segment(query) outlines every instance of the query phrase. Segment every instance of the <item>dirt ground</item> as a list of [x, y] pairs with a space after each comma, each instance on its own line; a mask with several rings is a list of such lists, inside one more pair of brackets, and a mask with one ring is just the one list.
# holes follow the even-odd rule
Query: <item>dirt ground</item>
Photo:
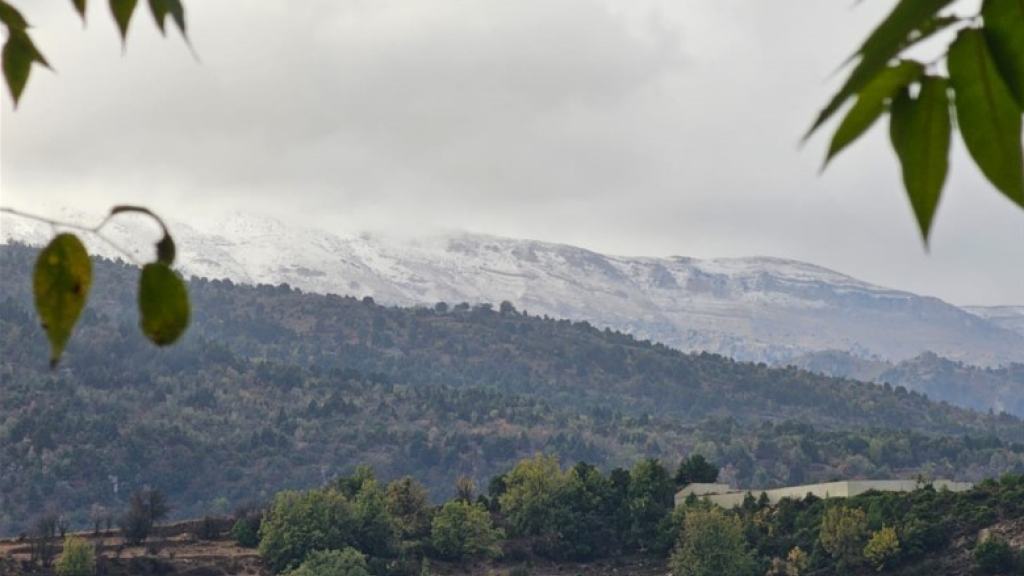
[[[199, 539], [193, 536], [192, 524], [159, 527], [159, 533], [142, 546], [125, 547], [121, 536], [107, 535], [94, 536], [90, 531], [75, 534], [94, 544], [98, 549], [97, 576], [273, 576], [253, 549], [241, 548], [226, 534], [214, 540]], [[584, 564], [531, 561], [521, 562], [502, 561], [453, 564], [431, 561], [430, 571], [438, 576], [505, 576], [515, 566], [525, 566], [531, 576], [667, 576], [669, 571], [665, 563], [641, 558], [621, 558]], [[54, 567], [43, 568], [31, 560], [30, 542], [16, 539], [0, 540], [0, 576], [55, 576]]]

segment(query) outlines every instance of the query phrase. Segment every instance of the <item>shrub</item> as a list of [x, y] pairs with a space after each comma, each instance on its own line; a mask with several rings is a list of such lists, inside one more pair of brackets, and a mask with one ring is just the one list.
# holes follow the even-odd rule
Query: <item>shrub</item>
[[56, 565], [56, 572], [62, 576], [93, 576], [96, 571], [96, 558], [93, 546], [81, 538], [69, 536], [64, 539], [63, 552]]
[[318, 550], [338, 550], [355, 543], [357, 520], [353, 506], [342, 493], [331, 489], [318, 489], [299, 492], [293, 491], [279, 492], [264, 516], [259, 531], [259, 551], [261, 556], [276, 573], [294, 568], [303, 563], [311, 552]]
[[500, 551], [498, 544], [503, 535], [501, 530], [494, 528], [489, 514], [482, 506], [461, 500], [453, 500], [443, 506], [432, 521], [432, 542], [434, 547], [442, 557], [458, 560], [468, 556], [496, 556]]
[[310, 553], [306, 560], [297, 568], [287, 573], [287, 576], [370, 576], [364, 556], [356, 550], [350, 547], [339, 550], [317, 551]]
[[988, 537], [980, 542], [975, 548], [973, 554], [976, 567], [981, 574], [992, 575], [1003, 573], [1009, 573], [1013, 567], [1013, 552], [1007, 543], [995, 537]]
[[247, 518], [240, 518], [233, 526], [231, 532], [233, 538], [237, 541], [240, 546], [248, 548], [254, 548], [259, 544], [259, 540], [256, 529], [255, 531]]

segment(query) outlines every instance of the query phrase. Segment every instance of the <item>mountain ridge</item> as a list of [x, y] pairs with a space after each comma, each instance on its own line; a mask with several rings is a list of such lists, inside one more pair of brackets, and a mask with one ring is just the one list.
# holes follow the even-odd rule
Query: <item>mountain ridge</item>
[[[586, 321], [660, 342], [683, 351], [710, 351], [739, 359], [782, 364], [809, 353], [839, 348], [861, 357], [900, 361], [931, 351], [948, 358], [984, 366], [1024, 362], [1024, 334], [940, 300], [872, 284], [817, 265], [775, 257], [704, 259], [676, 256], [666, 258], [611, 256], [564, 244], [454, 232], [412, 238], [376, 233], [334, 232], [290, 226], [270, 217], [234, 213], [212, 224], [169, 222], [179, 248], [178, 268], [187, 276], [228, 279], [247, 284], [288, 285], [309, 292], [369, 296], [384, 304], [433, 306], [436, 302], [471, 303], [507, 301], [532, 313]], [[146, 259], [157, 234], [151, 222], [127, 217], [113, 222], [105, 232], [136, 258]], [[0, 243], [20, 242], [39, 246], [53, 234], [50, 226], [0, 215]], [[74, 222], [101, 220], [65, 209], [59, 216]], [[103, 243], [94, 243], [93, 252], [108, 257], [120, 255]]]

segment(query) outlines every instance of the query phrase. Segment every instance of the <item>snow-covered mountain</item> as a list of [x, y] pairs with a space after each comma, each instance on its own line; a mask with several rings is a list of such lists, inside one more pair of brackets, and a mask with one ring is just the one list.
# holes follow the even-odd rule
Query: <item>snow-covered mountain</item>
[[[607, 256], [573, 246], [462, 233], [443, 234], [411, 239], [378, 234], [357, 234], [287, 226], [272, 218], [235, 213], [208, 225], [169, 221], [178, 245], [178, 268], [187, 276], [230, 279], [239, 283], [287, 285], [311, 292], [370, 296], [380, 303], [411, 305], [498, 303], [506, 300], [528, 313], [585, 320], [689, 351], [708, 350], [741, 359], [778, 363], [817, 350], [844, 350], [860, 356], [899, 361], [930, 351], [949, 358], [986, 366], [1024, 360], [1024, 336], [940, 300], [873, 285], [812, 264], [775, 258], [697, 259], [682, 257], [660, 258]], [[123, 215], [104, 228], [105, 236], [138, 260], [149, 260], [159, 230], [144, 216]], [[16, 241], [41, 246], [54, 234], [51, 226], [18, 217], [0, 214], [0, 243]], [[64, 210], [52, 217], [93, 226], [103, 218]], [[90, 252], [110, 257], [122, 255], [108, 243], [90, 242]]]
[[1024, 306], [967, 306], [962, 308], [969, 312], [987, 320], [994, 324], [1018, 333], [1024, 336]]

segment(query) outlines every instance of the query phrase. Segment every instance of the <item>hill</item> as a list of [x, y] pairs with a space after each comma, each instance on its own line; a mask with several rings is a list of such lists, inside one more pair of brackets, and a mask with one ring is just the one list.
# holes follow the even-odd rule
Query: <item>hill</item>
[[859, 357], [840, 351], [824, 351], [805, 355], [791, 360], [792, 365], [826, 375], [901, 386], [926, 395], [933, 399], [981, 411], [1006, 412], [1024, 418], [1024, 364], [1014, 363], [998, 368], [982, 368], [943, 358], [933, 353], [928, 353], [896, 363]]
[[[401, 309], [339, 296], [304, 294], [287, 287], [247, 287], [219, 281], [191, 281], [195, 323], [181, 344], [166, 350], [152, 348], [138, 335], [132, 300], [134, 268], [99, 260], [93, 299], [58, 371], [47, 370], [45, 341], [31, 313], [27, 285], [5, 281], [0, 292], [0, 443], [5, 474], [0, 475], [0, 519], [5, 532], [20, 531], [37, 511], [55, 505], [81, 525], [93, 503], [116, 508], [134, 488], [159, 486], [175, 501], [178, 517], [205, 513], [289, 488], [312, 486], [368, 462], [385, 478], [414, 473], [440, 495], [450, 494], [456, 475], [473, 476], [480, 485], [518, 459], [543, 451], [612, 468], [652, 455], [670, 462], [699, 451], [723, 466], [723, 478], [740, 486], [774, 486], [835, 477], [912, 477], [920, 472], [973, 481], [1024, 468], [1024, 423], [1013, 417], [988, 415], [936, 403], [913, 391], [820, 376], [794, 368], [778, 369], [707, 354], [686, 354], [586, 324], [535, 317], [506, 306]], [[35, 251], [21, 247], [0, 248], [0, 270], [5, 278], [26, 278]]]

